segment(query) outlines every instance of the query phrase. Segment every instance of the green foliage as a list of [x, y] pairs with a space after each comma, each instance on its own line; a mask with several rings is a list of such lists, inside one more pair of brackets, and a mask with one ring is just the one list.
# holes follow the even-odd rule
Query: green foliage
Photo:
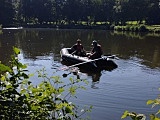
[[139, 0], [141, 1], [135, 0], [79, 0], [58, 0], [60, 1], [52, 0], [37, 0], [23, 0], [15, 0], [11, 2], [8, 2], [8, 0], [0, 0], [0, 24], [6, 25], [8, 26], [19, 25], [17, 26], [24, 25], [41, 25], [52, 26], [48, 23], [53, 23], [56, 25], [51, 25], [55, 27], [57, 25], [64, 25], [64, 23], [67, 23], [72, 26], [73, 25], [77, 25], [77, 23], [81, 23], [83, 21], [87, 22], [89, 27], [90, 26], [97, 21], [99, 22], [103, 22], [116, 23], [116, 25], [121, 25], [119, 24], [125, 25], [126, 20], [127, 21], [136, 21], [141, 24], [143, 20], [144, 21], [148, 24], [160, 24], [160, 12], [159, 1], [155, 0]]
[[[121, 119], [123, 119], [127, 117], [133, 118], [131, 119], [133, 120], [146, 120], [146, 116], [143, 114], [138, 114], [134, 112], [125, 111], [121, 117]], [[147, 101], [147, 105], [152, 105], [152, 108], [158, 105], [159, 107], [160, 103], [160, 98], [158, 98], [154, 100], [149, 100]], [[154, 114], [150, 114], [150, 120], [160, 120], [160, 117], [158, 115], [160, 114], [160, 110], [159, 110]]]
[[8, 2], [7, 0], [0, 0], [0, 16], [1, 20], [0, 18], [0, 24], [5, 25], [3, 26], [8, 25], [9, 25], [13, 24], [15, 12], [15, 10], [13, 6], [12, 2]]
[[18, 120], [23, 119], [30, 119], [28, 120], [35, 119], [41, 119], [46, 120], [50, 119], [65, 120], [80, 119], [80, 116], [89, 111], [93, 108], [92, 107], [88, 108], [86, 108], [81, 112], [78, 111], [78, 107], [74, 104], [73, 103], [68, 101], [68, 100], [71, 96], [75, 96], [76, 90], [84, 87], [77, 84], [78, 85], [75, 84], [84, 81], [79, 79], [75, 80], [72, 78], [70, 78], [71, 83], [67, 84], [64, 84], [60, 76], [54, 76], [48, 77], [44, 68], [41, 70], [37, 71], [38, 75], [39, 78], [43, 78], [43, 81], [39, 84], [35, 86], [32, 83], [29, 79], [32, 75], [31, 74], [27, 74], [25, 73], [29, 70], [26, 70], [27, 66], [24, 64], [20, 63], [18, 59], [18, 55], [21, 51], [19, 49], [14, 47], [13, 49], [15, 54], [12, 57], [11, 63], [10, 66], [5, 66], [7, 65], [0, 64], [0, 74], [1, 72], [0, 81], [0, 117], [2, 120], [9, 119], [14, 119]]
[[126, 31], [139, 32], [147, 32], [148, 30], [146, 26], [144, 25], [128, 25], [124, 26], [115, 26], [114, 29], [116, 31]]
[[131, 117], [132, 119], [133, 120], [145, 120], [146, 118], [147, 117], [143, 114], [137, 114], [133, 112], [125, 111], [122, 116], [121, 119], [123, 119], [127, 117]]

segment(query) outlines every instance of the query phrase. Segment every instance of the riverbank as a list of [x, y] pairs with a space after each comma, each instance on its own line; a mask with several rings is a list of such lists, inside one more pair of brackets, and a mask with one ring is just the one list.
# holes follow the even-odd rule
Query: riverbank
[[145, 25], [141, 24], [143, 25], [133, 25], [119, 26], [114, 26], [114, 30], [117, 31], [124, 31], [139, 32], [149, 32], [156, 33], [160, 33], [160, 25]]
[[20, 26], [20, 28], [47, 28], [64, 29], [91, 29], [108, 30], [120, 31], [137, 32], [143, 32], [158, 33], [159, 35], [160, 31], [160, 25], [153, 25], [137, 24], [128, 24], [124, 26], [125, 25], [111, 25], [104, 22], [104, 23], [97, 22], [93, 24], [80, 23], [82, 24], [52, 24], [54, 23], [50, 24], [51, 23], [47, 24], [48, 23], [44, 24], [29, 24], [17, 25], [1, 26], [0, 27], [1, 28], [15, 28]]

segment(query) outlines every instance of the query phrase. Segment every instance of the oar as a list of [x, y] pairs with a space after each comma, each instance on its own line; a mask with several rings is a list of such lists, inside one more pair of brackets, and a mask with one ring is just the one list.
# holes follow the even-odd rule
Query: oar
[[[60, 70], [66, 70], [70, 68], [75, 67], [79, 65], [80, 65], [92, 62], [103, 59], [111, 58], [114, 59], [115, 55], [111, 55], [113, 56], [105, 56], [104, 58], [104, 56], [100, 58], [91, 60], [84, 62], [83, 62], [69, 66], [63, 69]], [[92, 64], [96, 67], [97, 67], [95, 63]]]
[[70, 74], [73, 73], [74, 75], [78, 75], [79, 69], [75, 68], [73, 68], [69, 71], [71, 72], [66, 74], [67, 73], [65, 73], [61, 76], [66, 77]]
[[[61, 70], [66, 70], [73, 67], [77, 67], [76, 66], [88, 63], [98, 60], [102, 59], [103, 58], [99, 58], [97, 59], [92, 60], [84, 62], [83, 62], [69, 66], [68, 66], [65, 68]], [[93, 63], [93, 65], [94, 65], [94, 64]]]

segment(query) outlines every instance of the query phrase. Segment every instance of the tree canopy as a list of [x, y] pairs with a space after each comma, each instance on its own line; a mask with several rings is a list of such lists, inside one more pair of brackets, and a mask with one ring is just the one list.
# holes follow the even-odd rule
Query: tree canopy
[[147, 25], [148, 24], [160, 24], [160, 1], [158, 0], [37, 0], [4, 0], [0, 0], [0, 24], [5, 25], [3, 26], [16, 25], [26, 25], [30, 23], [39, 24], [45, 24], [49, 22], [56, 24], [79, 24], [83, 22], [84, 21], [88, 23], [88, 25], [91, 25], [91, 22], [95, 23], [96, 22], [106, 22], [110, 24], [125, 24], [126, 21], [136, 21], [140, 22], [145, 21]]

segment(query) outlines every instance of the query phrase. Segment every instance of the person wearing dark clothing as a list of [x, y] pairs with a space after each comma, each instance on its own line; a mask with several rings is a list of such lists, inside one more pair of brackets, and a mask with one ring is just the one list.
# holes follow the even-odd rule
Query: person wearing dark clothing
[[92, 42], [93, 48], [91, 51], [91, 54], [89, 56], [90, 59], [95, 59], [100, 58], [103, 53], [101, 46], [101, 45], [98, 44], [96, 40], [95, 40]]
[[81, 45], [81, 41], [82, 40], [78, 39], [76, 44], [74, 44], [71, 48], [71, 49], [73, 52], [71, 53], [79, 56], [85, 56], [86, 54], [86, 53], [82, 44]]

